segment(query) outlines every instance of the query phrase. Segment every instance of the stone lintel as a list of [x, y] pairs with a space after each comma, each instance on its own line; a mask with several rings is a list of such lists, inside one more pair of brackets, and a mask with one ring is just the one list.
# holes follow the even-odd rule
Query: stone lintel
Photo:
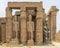
[[[42, 2], [8, 2], [8, 7], [14, 8], [18, 8], [23, 6], [26, 7], [39, 7], [40, 6], [41, 7], [42, 6]], [[31, 4], [32, 4], [32, 5], [31, 6]]]

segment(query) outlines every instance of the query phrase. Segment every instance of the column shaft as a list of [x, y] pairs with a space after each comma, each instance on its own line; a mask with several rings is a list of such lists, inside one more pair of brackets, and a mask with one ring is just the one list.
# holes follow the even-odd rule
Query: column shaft
[[22, 7], [21, 10], [21, 17], [20, 15], [21, 23], [21, 42], [22, 44], [26, 44], [27, 37], [26, 28], [26, 11], [25, 13], [26, 8]]
[[40, 12], [37, 12], [36, 23], [36, 41], [37, 45], [40, 45], [43, 41], [43, 17], [42, 19], [43, 15], [42, 12], [38, 11]]
[[11, 8], [7, 7], [6, 12], [7, 19], [6, 20], [6, 41], [9, 42], [12, 36], [12, 17]]

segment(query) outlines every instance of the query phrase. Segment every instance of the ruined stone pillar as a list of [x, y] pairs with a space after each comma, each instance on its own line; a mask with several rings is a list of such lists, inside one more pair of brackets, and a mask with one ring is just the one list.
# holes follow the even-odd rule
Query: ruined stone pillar
[[55, 40], [56, 28], [56, 17], [58, 9], [57, 10], [56, 6], [52, 6], [51, 10], [50, 11], [50, 16], [49, 14], [51, 21], [50, 19], [50, 23], [51, 35], [51, 39], [52, 41]]
[[26, 8], [22, 7], [20, 8], [21, 10], [21, 17], [20, 15], [21, 23], [21, 42], [22, 44], [26, 44], [27, 37], [26, 28]]
[[43, 41], [43, 11], [41, 10], [40, 12], [40, 8], [37, 8], [37, 12], [36, 21], [36, 41], [37, 45], [40, 45]]
[[6, 42], [9, 42], [11, 38], [12, 34], [12, 13], [11, 8], [7, 7], [6, 10], [6, 18], [7, 16], [6, 23]]

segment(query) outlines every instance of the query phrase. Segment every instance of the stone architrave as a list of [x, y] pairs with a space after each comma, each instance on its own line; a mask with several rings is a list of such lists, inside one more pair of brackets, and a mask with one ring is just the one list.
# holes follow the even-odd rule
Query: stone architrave
[[28, 41], [28, 45], [34, 45], [33, 35], [34, 27], [34, 22], [32, 21], [32, 17], [33, 16], [29, 15], [29, 21], [27, 22], [27, 26], [28, 38], [29, 38]]

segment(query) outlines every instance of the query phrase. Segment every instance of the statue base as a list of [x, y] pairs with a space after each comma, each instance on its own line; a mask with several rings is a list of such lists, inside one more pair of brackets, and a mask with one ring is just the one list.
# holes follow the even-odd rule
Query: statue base
[[27, 45], [32, 46], [34, 45], [34, 40], [32, 38], [30, 41], [29, 39]]
[[13, 45], [18, 45], [19, 44], [18, 39], [12, 39], [10, 44]]

